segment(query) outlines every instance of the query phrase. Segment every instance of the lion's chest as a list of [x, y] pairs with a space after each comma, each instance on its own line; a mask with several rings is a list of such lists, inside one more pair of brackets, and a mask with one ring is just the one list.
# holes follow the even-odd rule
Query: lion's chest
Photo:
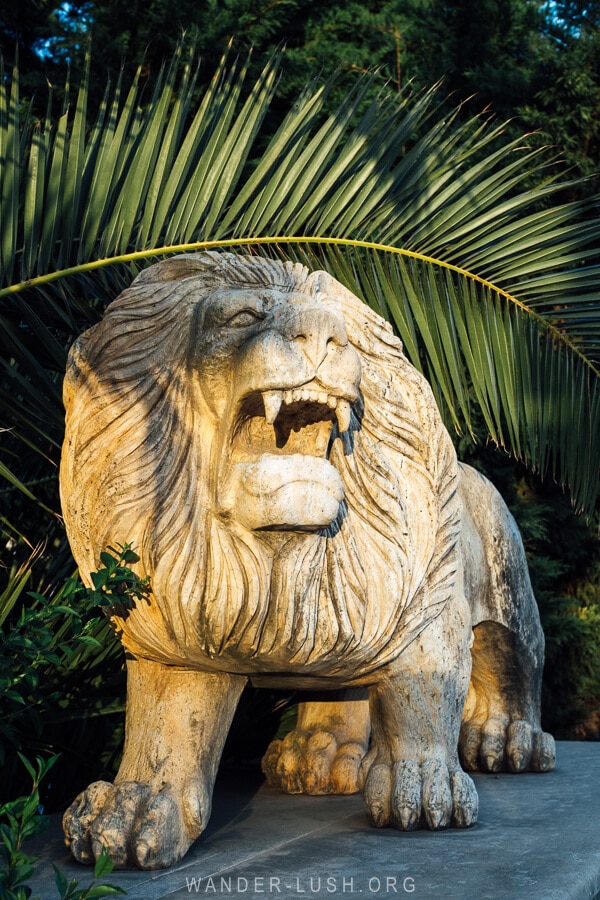
[[211, 543], [218, 542], [218, 552], [213, 552], [204, 582], [186, 593], [177, 604], [157, 596], [150, 610], [134, 611], [123, 624], [124, 644], [132, 651], [179, 661], [183, 664], [212, 671], [227, 671], [284, 682], [289, 678], [325, 677], [346, 682], [364, 675], [395, 659], [432, 617], [415, 585], [406, 576], [398, 545], [380, 540], [360, 554], [354, 542], [349, 542], [341, 531], [334, 535], [295, 535], [286, 543], [285, 551], [268, 558], [256, 541], [243, 541], [218, 528]]

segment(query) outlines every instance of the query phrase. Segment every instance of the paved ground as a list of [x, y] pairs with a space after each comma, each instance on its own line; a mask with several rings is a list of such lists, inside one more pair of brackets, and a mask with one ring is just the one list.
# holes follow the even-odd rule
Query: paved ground
[[[600, 745], [596, 743], [559, 743], [557, 771], [544, 775], [475, 776], [480, 797], [479, 824], [466, 831], [400, 833], [390, 829], [376, 830], [367, 825], [359, 797], [312, 797], [281, 795], [269, 790], [256, 778], [229, 775], [218, 782], [211, 825], [178, 866], [158, 873], [117, 872], [108, 879], [126, 889], [129, 900], [182, 900], [191, 896], [261, 900], [304, 900], [345, 896], [437, 898], [456, 900], [590, 900], [600, 894]], [[33, 884], [35, 897], [45, 900], [56, 898], [51, 862], [59, 864], [67, 876], [87, 882], [90, 871], [69, 860], [63, 849], [57, 820], [36, 850], [44, 855]]]

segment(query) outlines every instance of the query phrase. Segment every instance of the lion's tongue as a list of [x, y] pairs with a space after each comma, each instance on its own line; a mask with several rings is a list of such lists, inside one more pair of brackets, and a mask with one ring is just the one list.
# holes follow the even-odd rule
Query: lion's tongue
[[256, 460], [234, 464], [227, 487], [222, 497], [221, 511], [232, 515], [249, 529], [313, 530], [327, 526], [337, 518], [340, 503], [344, 496], [343, 484], [337, 471], [326, 459], [298, 454], [286, 455], [264, 453]]

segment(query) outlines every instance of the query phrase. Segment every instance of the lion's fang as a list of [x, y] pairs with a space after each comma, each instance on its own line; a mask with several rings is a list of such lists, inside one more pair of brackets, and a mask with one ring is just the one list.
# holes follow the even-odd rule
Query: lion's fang
[[339, 398], [336, 407], [336, 416], [339, 432], [342, 433], [348, 431], [350, 426], [351, 406], [350, 402], [345, 399]]
[[274, 391], [266, 391], [262, 393], [265, 412], [265, 417], [266, 421], [269, 425], [273, 425], [279, 413], [283, 400], [283, 395], [282, 391], [272, 390]]

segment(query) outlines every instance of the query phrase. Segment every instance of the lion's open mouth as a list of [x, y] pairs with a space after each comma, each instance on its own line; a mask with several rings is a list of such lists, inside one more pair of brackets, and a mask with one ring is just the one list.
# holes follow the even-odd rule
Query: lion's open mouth
[[350, 426], [352, 398], [325, 389], [316, 379], [294, 389], [254, 391], [243, 399], [234, 417], [230, 457], [222, 459], [223, 473], [219, 495], [219, 508], [222, 515], [233, 516], [248, 528], [263, 531], [313, 531], [327, 526], [335, 520], [344, 497], [342, 477], [328, 459], [334, 440]]
[[350, 425], [351, 401], [345, 397], [337, 396], [316, 386], [303, 386], [289, 390], [271, 390], [253, 393], [243, 401], [235, 426], [233, 442], [234, 458], [257, 457], [264, 453], [297, 454], [327, 458], [334, 425], [340, 433], [347, 431]]
[[[302, 411], [304, 404], [314, 408], [319, 419], [327, 416], [320, 414], [319, 407], [334, 410], [340, 433], [348, 430], [350, 423], [351, 404], [349, 400], [329, 394], [329, 392], [303, 387], [292, 390], [280, 391], [265, 391], [262, 395], [264, 405], [266, 421], [270, 424], [275, 424], [283, 405], [293, 416], [297, 416]], [[291, 411], [290, 407], [297, 407]]]

